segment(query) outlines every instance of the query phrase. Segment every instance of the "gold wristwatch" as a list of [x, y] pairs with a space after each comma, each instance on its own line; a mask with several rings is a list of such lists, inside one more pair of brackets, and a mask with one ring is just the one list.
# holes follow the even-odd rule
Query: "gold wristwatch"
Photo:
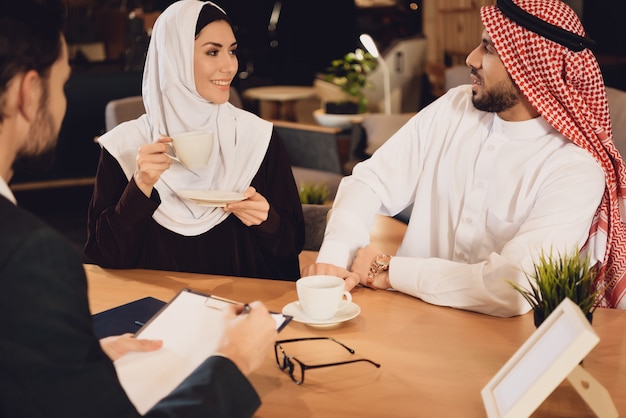
[[392, 256], [384, 254], [380, 254], [375, 257], [372, 262], [367, 276], [366, 285], [367, 286], [373, 289], [377, 289], [373, 285], [374, 279], [377, 274], [381, 272], [389, 270], [390, 259], [391, 261]]

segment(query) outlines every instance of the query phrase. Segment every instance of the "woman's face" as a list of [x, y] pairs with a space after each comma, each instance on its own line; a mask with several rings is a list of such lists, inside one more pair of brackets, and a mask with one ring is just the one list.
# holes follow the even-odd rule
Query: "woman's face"
[[222, 19], [206, 25], [200, 32], [194, 42], [194, 79], [197, 92], [208, 101], [218, 104], [228, 102], [230, 85], [238, 69], [238, 60], [236, 55], [237, 43], [230, 24]]

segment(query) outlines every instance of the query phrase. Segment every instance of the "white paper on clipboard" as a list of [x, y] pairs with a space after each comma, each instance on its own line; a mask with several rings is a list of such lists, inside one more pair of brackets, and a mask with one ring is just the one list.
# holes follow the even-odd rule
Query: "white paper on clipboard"
[[[142, 415], [173, 390], [207, 358], [216, 351], [223, 325], [221, 308], [234, 302], [185, 289], [180, 292], [151, 319], [137, 334], [139, 338], [163, 340], [163, 348], [154, 352], [131, 352], [114, 362], [119, 379], [128, 397]], [[272, 313], [277, 325], [279, 331], [290, 321], [291, 317], [276, 313]]]

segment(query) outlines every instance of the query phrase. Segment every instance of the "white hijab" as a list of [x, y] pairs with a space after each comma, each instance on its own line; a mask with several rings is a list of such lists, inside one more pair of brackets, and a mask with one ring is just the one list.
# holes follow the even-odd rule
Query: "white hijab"
[[142, 90], [146, 114], [135, 120], [121, 124], [100, 138], [99, 142], [120, 164], [129, 181], [136, 169], [137, 149], [141, 146], [155, 141], [162, 134], [172, 135], [189, 131], [208, 130], [214, 132], [215, 142], [210, 160], [206, 167], [190, 171], [175, 161], [155, 185], [162, 202], [152, 216], [161, 225], [179, 234], [190, 236], [202, 234], [221, 222], [228, 216], [223, 209], [206, 207], [181, 199], [176, 193], [188, 189], [232, 191], [243, 192], [249, 185], [258, 170], [267, 150], [272, 132], [272, 125], [249, 112], [237, 108], [229, 103], [219, 105], [209, 102], [199, 95], [195, 86], [193, 65], [195, 29], [200, 10], [207, 3], [217, 7], [214, 3], [195, 0], [181, 0], [174, 3], [160, 15], [154, 26], [144, 69]]

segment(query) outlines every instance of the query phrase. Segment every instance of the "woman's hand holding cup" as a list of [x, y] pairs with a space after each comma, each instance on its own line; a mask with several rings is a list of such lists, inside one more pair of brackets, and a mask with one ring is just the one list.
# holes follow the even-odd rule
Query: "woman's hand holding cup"
[[148, 197], [151, 195], [154, 184], [159, 180], [163, 172], [168, 169], [172, 163], [172, 159], [166, 155], [170, 148], [171, 138], [163, 135], [155, 142], [140, 147], [136, 158], [137, 168], [134, 174], [134, 180], [140, 190]]

